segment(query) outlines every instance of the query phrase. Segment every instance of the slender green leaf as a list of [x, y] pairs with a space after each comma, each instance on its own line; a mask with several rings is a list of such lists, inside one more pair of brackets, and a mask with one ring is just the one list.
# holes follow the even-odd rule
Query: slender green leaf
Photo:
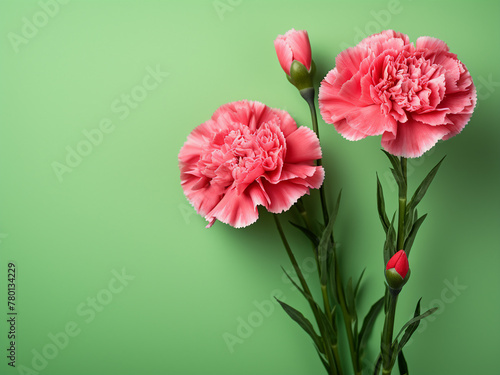
[[330, 366], [327, 361], [324, 357], [324, 354], [318, 349], [316, 345], [315, 346], [315, 347], [317, 351], [319, 357], [326, 370], [329, 375], [330, 373]]
[[397, 183], [400, 190], [406, 190], [406, 182], [403, 175], [401, 174], [396, 170], [392, 168], [390, 169], [394, 177], [394, 178]]
[[323, 344], [320, 337], [316, 333], [314, 328], [308, 319], [300, 312], [294, 308], [276, 298], [276, 299], [288, 315], [308, 334], [312, 339], [319, 351], [323, 346]]
[[409, 373], [407, 363], [402, 350], [399, 352], [398, 359], [398, 366], [400, 375], [409, 375]]
[[391, 347], [390, 353], [389, 353], [391, 357], [390, 358], [390, 368], [393, 368], [397, 359], [398, 355], [398, 347], [399, 343], [397, 339], [395, 339]]
[[358, 338], [358, 343], [359, 353], [361, 354], [363, 350], [366, 345], [371, 331], [378, 316], [381, 311], [384, 304], [384, 297], [382, 297], [373, 304], [364, 319]]
[[380, 372], [381, 367], [382, 363], [382, 358], [381, 354], [379, 354], [376, 360], [374, 370], [373, 375], [378, 375]]
[[316, 304], [312, 296], [305, 292], [303, 288], [300, 287], [286, 271], [283, 267], [281, 267], [283, 271], [290, 281], [292, 282], [293, 286], [299, 290], [306, 300], [315, 304]]
[[311, 231], [309, 229], [289, 221], [290, 224], [304, 233], [308, 239], [312, 242], [315, 247], [318, 247], [320, 240], [317, 235], [316, 235]]
[[[337, 342], [337, 334], [336, 325], [335, 321], [331, 322], [324, 312], [320, 310], [319, 315], [321, 319], [323, 325], [326, 329], [326, 333], [328, 336], [332, 344], [336, 344]], [[332, 319], [334, 320], [336, 316], [332, 315]]]
[[340, 191], [336, 203], [330, 216], [329, 222], [322, 234], [318, 248], [318, 253], [320, 269], [320, 280], [322, 285], [327, 285], [328, 277], [328, 267], [331, 253], [333, 250], [334, 245], [332, 239], [333, 227], [337, 216], [340, 203], [341, 195]]
[[379, 179], [378, 174], [376, 175], [377, 181], [377, 206], [380, 219], [381, 222], [385, 232], [387, 233], [390, 223], [386, 213], [384, 195], [382, 186]]
[[414, 210], [407, 207], [405, 211], [405, 223], [404, 221], [405, 227], [404, 232], [405, 238], [407, 237], [410, 232], [414, 222]]
[[329, 261], [329, 251], [333, 248], [333, 244], [331, 240], [331, 235], [333, 231], [333, 226], [334, 222], [333, 217], [330, 217], [330, 220], [327, 226], [323, 232], [318, 249], [318, 254], [320, 270], [320, 280], [322, 285], [326, 285], [328, 278], [327, 265], [329, 264], [328, 259]]
[[410, 232], [405, 240], [404, 245], [404, 249], [407, 255], [408, 257], [411, 249], [417, 233], [421, 225], [427, 216], [427, 214], [426, 214], [421, 217], [414, 223]]
[[331, 294], [336, 298], [337, 304], [339, 300], [337, 287], [335, 277], [335, 263], [336, 257], [332, 257], [332, 258], [329, 265], [329, 276], [330, 274], [329, 281], [329, 285]]
[[389, 301], [390, 303], [388, 292], [389, 294], [389, 288], [387, 284], [388, 283], [384, 283], [385, 287], [384, 302], [384, 314], [387, 314], [389, 307]]
[[409, 203], [408, 204], [409, 207], [414, 208], [417, 206], [424, 196], [426, 194], [427, 190], [435, 176], [441, 164], [446, 156], [440, 160], [437, 164], [428, 174], [416, 190]]
[[330, 217], [333, 218], [334, 223], [336, 219], [337, 218], [338, 212], [340, 206], [340, 202], [342, 193], [342, 190], [340, 190], [335, 204], [331, 213]]
[[394, 214], [391, 221], [386, 237], [386, 240], [384, 244], [384, 264], [387, 264], [392, 256], [396, 253], [396, 233], [394, 227], [395, 214]]
[[400, 175], [402, 176], [403, 175], [401, 166], [400, 159], [384, 150], [382, 150], [384, 153], [388, 158], [395, 171]]
[[354, 291], [352, 283], [352, 278], [350, 277], [347, 284], [345, 293], [346, 297], [346, 303], [348, 312], [352, 321], [355, 321], [356, 317], [356, 312], [354, 295]]
[[356, 299], [360, 286], [363, 276], [366, 270], [366, 268], [364, 268], [359, 277], [355, 288], [354, 291], [354, 299]]
[[399, 354], [399, 351], [403, 349], [404, 345], [408, 342], [412, 335], [418, 327], [422, 319], [430, 315], [436, 311], [437, 307], [428, 310], [424, 313], [420, 315], [420, 305], [421, 299], [419, 299], [416, 308], [415, 312], [414, 317], [405, 324], [400, 331], [396, 337], [395, 342], [404, 331], [404, 334], [398, 346], [397, 353], [395, 354]]

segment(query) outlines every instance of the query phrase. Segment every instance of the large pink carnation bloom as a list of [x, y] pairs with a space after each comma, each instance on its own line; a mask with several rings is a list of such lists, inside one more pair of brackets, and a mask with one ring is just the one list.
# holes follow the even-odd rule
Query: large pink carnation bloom
[[418, 37], [415, 47], [406, 35], [389, 30], [363, 39], [357, 46], [341, 52], [336, 59], [336, 67], [330, 71], [322, 82], [319, 93], [319, 105], [323, 119], [328, 123], [333, 123], [337, 131], [348, 140], [359, 140], [367, 136], [382, 135], [382, 147], [393, 155], [407, 157], [418, 157], [435, 145], [438, 140], [446, 140], [460, 132], [469, 121], [476, 103], [476, 91], [471, 77], [464, 64], [459, 61], [455, 54], [450, 53], [447, 45], [439, 39], [428, 37]]
[[262, 103], [243, 100], [223, 105], [214, 114], [211, 119], [200, 125], [190, 134], [179, 154], [179, 162], [181, 174], [181, 184], [185, 194], [196, 210], [209, 221], [208, 228], [217, 220], [238, 228], [246, 226], [256, 221], [258, 217], [257, 205], [262, 205], [273, 213], [279, 213], [290, 208], [303, 195], [309, 193], [309, 188], [320, 188], [324, 178], [324, 169], [314, 165], [314, 160], [321, 158], [321, 151], [318, 138], [313, 131], [305, 127], [298, 127], [288, 112], [268, 107]]

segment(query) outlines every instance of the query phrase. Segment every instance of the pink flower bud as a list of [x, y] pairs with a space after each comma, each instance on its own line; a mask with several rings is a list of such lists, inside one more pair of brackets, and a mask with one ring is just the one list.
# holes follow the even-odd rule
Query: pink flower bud
[[279, 35], [274, 42], [277, 55], [282, 68], [289, 77], [290, 75], [290, 71], [293, 61], [298, 61], [309, 71], [311, 70], [312, 60], [310, 43], [307, 31], [291, 29], [284, 35]]

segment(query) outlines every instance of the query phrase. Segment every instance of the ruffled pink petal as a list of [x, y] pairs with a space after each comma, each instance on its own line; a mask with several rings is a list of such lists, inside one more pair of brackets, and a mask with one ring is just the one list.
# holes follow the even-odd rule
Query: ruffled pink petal
[[337, 88], [325, 82], [321, 86], [319, 92], [319, 103], [320, 113], [325, 122], [332, 124], [334, 124], [346, 118], [347, 115], [358, 108], [356, 104], [346, 100], [337, 93], [336, 94]]
[[409, 118], [408, 122], [398, 126], [397, 133], [395, 137], [391, 134], [384, 133], [381, 142], [383, 148], [390, 153], [396, 156], [401, 156], [409, 158], [414, 158], [420, 156], [434, 146], [437, 142], [450, 132], [445, 126], [432, 126], [424, 124]]
[[446, 88], [446, 94], [449, 94], [457, 92], [461, 90], [458, 85], [458, 82], [460, 78], [462, 68], [462, 64], [456, 57], [456, 55], [448, 52], [439, 52], [432, 55], [430, 60], [435, 64], [439, 65], [445, 70]]
[[373, 103], [372, 99], [368, 102], [363, 102], [360, 100], [362, 93], [360, 79], [361, 81], [362, 76], [361, 72], [358, 72], [348, 81], [343, 84], [341, 89], [339, 90], [338, 95], [345, 101], [357, 106], [361, 105], [365, 105]]
[[360, 140], [367, 137], [367, 135], [355, 129], [350, 126], [349, 125], [345, 119], [344, 119], [334, 123], [334, 126], [337, 131], [341, 136], [350, 141], [355, 141]]
[[346, 121], [349, 125], [351, 127], [359, 132], [370, 136], [383, 134], [385, 132], [396, 133], [396, 128], [397, 124], [393, 117], [383, 114], [379, 105], [374, 104], [369, 106], [356, 108], [346, 115]]
[[261, 205], [267, 208], [271, 202], [269, 197], [265, 191], [262, 183], [260, 179], [257, 179], [253, 184], [249, 186], [247, 190], [247, 194], [249, 195], [253, 202], [255, 206]]
[[302, 179], [306, 179], [314, 175], [317, 171], [317, 166], [301, 164], [295, 164], [287, 163], [284, 167], [282, 172], [281, 179], [282, 181], [294, 179], [298, 178]]
[[448, 124], [453, 124], [447, 117], [447, 111], [431, 111], [433, 112], [424, 113], [422, 114], [414, 113], [410, 116], [415, 120], [427, 124], [427, 125], [436, 126]]
[[240, 228], [245, 227], [255, 222], [258, 218], [258, 210], [252, 199], [247, 192], [241, 194], [237, 194], [236, 189], [234, 188], [228, 190], [218, 204], [208, 213], [206, 218], [211, 222], [215, 219], [232, 226], [236, 228]]
[[[371, 55], [371, 51], [367, 48], [360, 46], [356, 46], [358, 47], [349, 48], [341, 52], [336, 58], [336, 69], [344, 74], [345, 78], [349, 79], [351, 77], [357, 73], [362, 62], [364, 60]], [[325, 79], [332, 84], [332, 80], [327, 77]]]
[[290, 47], [286, 42], [285, 37], [280, 35], [274, 42], [275, 48], [278, 58], [280, 65], [287, 75], [290, 75], [290, 69], [293, 59], [293, 55], [292, 51]]
[[182, 182], [181, 185], [184, 191], [186, 196], [198, 213], [202, 216], [206, 217], [209, 212], [220, 202], [221, 196], [220, 192], [216, 188], [209, 185], [205, 188], [201, 189], [192, 189], [193, 184], [197, 182], [193, 179]]
[[443, 140], [447, 140], [452, 137], [460, 133], [467, 124], [471, 117], [475, 107], [477, 99], [476, 94], [476, 90], [474, 86], [471, 96], [471, 104], [465, 108], [460, 114], [449, 114], [448, 117], [452, 123], [452, 125], [446, 125], [447, 129], [449, 130], [449, 134], [443, 137]]
[[311, 189], [317, 189], [321, 186], [324, 181], [325, 173], [323, 167], [317, 166], [316, 166], [313, 174], [310, 176], [303, 178], [298, 177], [289, 181], [294, 183], [303, 185]]
[[439, 39], [432, 37], [424, 36], [417, 38], [416, 45], [416, 49], [419, 51], [424, 50], [428, 50], [433, 53], [444, 51], [444, 52], [448, 52], [449, 48], [445, 42]]
[[465, 108], [469, 106], [475, 102], [475, 94], [473, 97], [473, 91], [460, 92], [446, 95], [445, 97], [438, 107], [438, 109], [446, 109], [446, 113], [458, 113], [462, 112]]
[[297, 125], [295, 121], [290, 115], [288, 112], [282, 110], [276, 109], [274, 109], [274, 114], [279, 120], [279, 126], [285, 138], [286, 138], [291, 134], [296, 131], [297, 131]]
[[285, 163], [297, 163], [313, 161], [321, 158], [321, 150], [318, 138], [312, 130], [306, 127], [300, 127], [286, 138], [287, 149], [285, 159]]
[[357, 46], [363, 47], [367, 47], [377, 56], [388, 49], [394, 49], [399, 50], [406, 49], [410, 51], [414, 50], [413, 44], [412, 46], [407, 35], [397, 32], [393, 30], [385, 30], [380, 33], [370, 36], [362, 40]]
[[323, 168], [321, 168], [311, 177], [309, 181], [300, 180], [300, 183], [295, 183], [293, 181], [282, 181], [279, 183], [274, 185], [268, 182], [264, 182], [264, 187], [272, 203], [268, 206], [268, 211], [273, 213], [278, 214], [289, 209], [299, 198], [305, 194], [309, 194], [309, 186], [317, 186], [318, 182], [319, 181], [323, 182], [324, 176]]

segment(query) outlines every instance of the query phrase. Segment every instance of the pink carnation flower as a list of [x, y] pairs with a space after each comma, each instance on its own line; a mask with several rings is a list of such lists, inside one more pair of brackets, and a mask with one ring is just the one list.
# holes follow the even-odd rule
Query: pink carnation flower
[[324, 169], [314, 165], [314, 160], [321, 158], [320, 142], [314, 132], [306, 127], [298, 127], [288, 112], [268, 107], [262, 103], [243, 100], [223, 105], [214, 114], [211, 119], [194, 129], [179, 153], [179, 162], [181, 174], [181, 184], [185, 194], [198, 213], [207, 219], [209, 228], [217, 220], [238, 228], [252, 224], [258, 217], [257, 205], [261, 205], [273, 213], [279, 213], [290, 208], [303, 195], [308, 194], [310, 188], [320, 188], [324, 178]]
[[336, 59], [336, 67], [328, 73], [322, 82], [319, 93], [319, 105], [323, 119], [328, 123], [333, 123], [337, 131], [348, 140], [359, 140], [367, 136], [382, 135], [381, 143], [383, 148], [393, 155], [407, 157], [418, 157], [435, 145], [438, 140], [446, 140], [458, 134], [469, 121], [476, 103], [476, 91], [471, 77], [465, 65], [458, 60], [455, 54], [450, 53], [447, 45], [439, 39], [428, 37], [418, 37], [415, 47], [409, 40], [408, 36], [391, 30], [388, 30], [363, 39], [357, 46], [341, 52]]

